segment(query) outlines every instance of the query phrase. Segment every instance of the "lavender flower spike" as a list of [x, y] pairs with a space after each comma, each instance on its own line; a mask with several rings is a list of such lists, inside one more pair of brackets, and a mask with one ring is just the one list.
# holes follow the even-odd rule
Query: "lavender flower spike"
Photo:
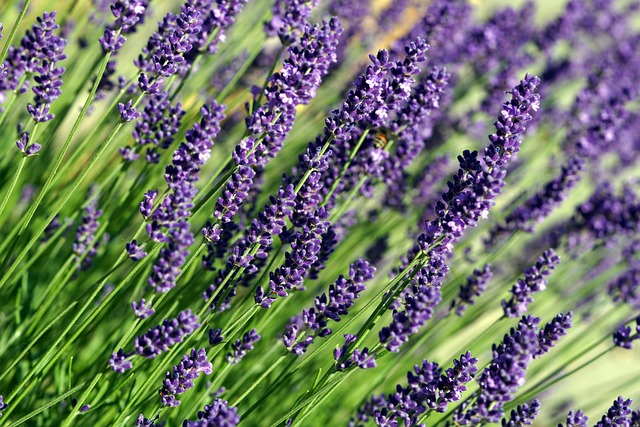
[[547, 278], [559, 263], [560, 259], [552, 249], [548, 249], [540, 256], [535, 265], [526, 269], [524, 273], [524, 279], [518, 279], [517, 283], [512, 287], [511, 292], [512, 296], [508, 301], [503, 299], [501, 303], [503, 308], [505, 316], [514, 318], [523, 315], [527, 310], [528, 304], [533, 301], [532, 294], [542, 291], [546, 288]]
[[27, 104], [27, 110], [35, 122], [44, 122], [52, 120], [54, 116], [49, 110], [51, 105], [62, 93], [61, 89], [62, 83], [61, 77], [66, 68], [56, 66], [58, 62], [67, 59], [63, 52], [66, 43], [65, 39], [53, 34], [53, 30], [60, 28], [55, 22], [55, 12], [45, 13], [42, 18], [38, 18], [38, 24], [33, 27], [33, 36], [35, 43], [31, 46], [38, 47], [39, 51], [32, 60], [37, 59], [35, 67], [37, 74], [33, 79], [37, 83], [32, 89], [35, 95], [34, 104]]
[[560, 313], [550, 322], [545, 325], [539, 332], [539, 349], [535, 356], [536, 358], [550, 351], [550, 350], [560, 338], [567, 334], [568, 330], [572, 327], [572, 312], [569, 312], [565, 315]]
[[142, 20], [148, 3], [148, 0], [116, 0], [111, 8], [112, 13], [115, 18], [114, 22], [108, 25], [104, 33], [103, 37], [100, 38], [100, 42], [104, 51], [115, 53], [121, 49], [126, 39], [121, 35], [136, 31], [135, 28]]
[[520, 230], [530, 233], [534, 231], [535, 224], [544, 220], [557, 207], [568, 197], [569, 192], [577, 183], [581, 179], [581, 174], [585, 164], [584, 159], [577, 157], [573, 157], [568, 160], [567, 164], [563, 166], [559, 175], [552, 180], [546, 183], [540, 191], [532, 196], [514, 210], [505, 218], [504, 223], [496, 225], [491, 231], [489, 236], [485, 241], [486, 245], [493, 246], [503, 236], [514, 232]]
[[243, 334], [242, 339], [235, 340], [237, 341], [232, 344], [232, 348], [233, 352], [229, 352], [227, 355], [227, 362], [230, 364], [236, 364], [240, 362], [246, 355], [249, 351], [253, 350], [255, 343], [259, 341], [261, 337], [254, 328], [250, 331]]
[[467, 278], [466, 284], [461, 285], [457, 300], [453, 300], [451, 308], [456, 307], [456, 313], [459, 317], [466, 311], [467, 307], [475, 303], [475, 298], [480, 296], [485, 291], [488, 281], [491, 279], [492, 275], [489, 264], [486, 264], [482, 270], [475, 269], [472, 275]]
[[[283, 335], [283, 341], [287, 349], [298, 356], [305, 353], [308, 346], [312, 344], [316, 336], [324, 338], [333, 332], [327, 325], [330, 320], [337, 322], [341, 321], [341, 316], [347, 315], [349, 310], [354, 304], [359, 295], [365, 288], [364, 283], [372, 279], [375, 272], [375, 267], [371, 266], [367, 261], [359, 259], [350, 266], [349, 278], [340, 275], [334, 284], [330, 285], [328, 293], [323, 294], [315, 298], [314, 307], [303, 310], [302, 314], [291, 319]], [[306, 337], [304, 341], [298, 342], [296, 340], [303, 327], [315, 331], [315, 335]]]
[[177, 365], [173, 367], [172, 373], [168, 372], [159, 393], [164, 406], [174, 407], [180, 405], [180, 401], [176, 399], [175, 395], [183, 393], [194, 386], [193, 380], [197, 378], [202, 374], [208, 375], [212, 373], [212, 364], [208, 361], [205, 348], [202, 348], [197, 351], [193, 348], [189, 354], [184, 355], [182, 361]]
[[454, 360], [454, 367], [448, 369], [443, 373], [441, 368], [435, 363], [423, 360], [421, 365], [415, 365], [414, 370], [407, 373], [407, 387], [397, 385], [395, 392], [382, 399], [375, 399], [375, 408], [369, 408], [368, 416], [373, 416], [378, 426], [418, 425], [418, 418], [428, 410], [435, 410], [439, 412], [445, 412], [449, 403], [459, 401], [466, 388], [466, 384], [471, 380], [477, 371], [477, 358], [473, 358], [470, 352], [461, 355], [460, 360]]
[[94, 198], [85, 209], [82, 219], [82, 223], [78, 228], [76, 234], [76, 239], [72, 246], [76, 261], [78, 264], [78, 270], [85, 270], [91, 267], [93, 259], [97, 253], [99, 242], [95, 242], [96, 238], [96, 234], [100, 224], [98, 219], [104, 211], [97, 209], [97, 198]]
[[185, 420], [182, 425], [182, 427], [207, 427], [211, 426], [230, 427], [234, 427], [238, 425], [240, 421], [240, 418], [236, 407], [230, 407], [226, 401], [215, 397], [211, 405], [206, 405], [203, 411], [198, 411], [198, 421]]
[[530, 404], [526, 403], [520, 406], [516, 407], [516, 409], [512, 410], [508, 419], [503, 418], [501, 422], [502, 427], [522, 427], [533, 424], [534, 419], [539, 413], [541, 405], [540, 400], [534, 399]]
[[499, 422], [504, 413], [504, 404], [512, 400], [518, 388], [525, 383], [526, 370], [539, 348], [538, 330], [539, 318], [531, 316], [520, 319], [517, 328], [511, 330], [509, 334], [505, 336], [502, 343], [494, 347], [492, 360], [488, 367], [484, 369], [478, 380], [481, 389], [474, 394], [476, 398], [471, 405], [459, 407], [454, 414], [453, 420], [460, 425], [471, 424], [475, 425], [487, 422]]
[[179, 314], [177, 318], [165, 319], [161, 324], [150, 329], [144, 334], [135, 338], [135, 350], [138, 355], [151, 359], [154, 358], [164, 351], [168, 351], [170, 347], [183, 341], [185, 337], [191, 334], [199, 325], [197, 316], [189, 310], [185, 310]]
[[566, 425], [559, 424], [559, 427], [588, 427], [588, 417], [580, 410], [574, 412], [572, 409], [568, 414], [566, 420]]

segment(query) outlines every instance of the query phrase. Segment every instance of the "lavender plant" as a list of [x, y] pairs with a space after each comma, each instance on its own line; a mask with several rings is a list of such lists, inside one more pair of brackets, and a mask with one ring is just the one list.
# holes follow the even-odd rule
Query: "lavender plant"
[[13, 426], [352, 426], [640, 426], [637, 355], [640, 336], [640, 180], [639, 1], [571, 0], [562, 5], [543, 0], [505, 7], [463, 0], [374, 2], [331, 0], [81, 0], [70, 2], [7, 0], [0, 7], [0, 313], [0, 424]]

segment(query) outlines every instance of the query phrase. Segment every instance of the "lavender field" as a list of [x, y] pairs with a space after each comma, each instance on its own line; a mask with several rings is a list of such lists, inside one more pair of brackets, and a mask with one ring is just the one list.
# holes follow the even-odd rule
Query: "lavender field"
[[640, 288], [640, 0], [497, 1], [429, 0], [2, 0], [0, 10], [0, 426], [364, 427], [545, 426], [572, 427], [640, 427]]

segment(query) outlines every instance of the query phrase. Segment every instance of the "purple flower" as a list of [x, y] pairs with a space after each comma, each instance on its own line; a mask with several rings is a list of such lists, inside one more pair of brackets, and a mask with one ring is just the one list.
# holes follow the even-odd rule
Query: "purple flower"
[[337, 347], [334, 351], [334, 359], [336, 363], [336, 369], [339, 371], [343, 371], [354, 365], [361, 369], [370, 369], [376, 367], [375, 356], [374, 354], [369, 354], [369, 349], [365, 347], [365, 348], [361, 350], [357, 348], [353, 349], [349, 354], [349, 346], [357, 340], [356, 335], [344, 334], [345, 344], [341, 347]]
[[152, 303], [150, 302], [147, 304], [146, 300], [143, 297], [140, 302], [132, 301], [131, 305], [135, 316], [140, 319], [144, 319], [149, 317], [155, 313], [155, 311], [152, 307]]
[[133, 367], [129, 357], [135, 353], [128, 353], [130, 354], [124, 353], [123, 349], [119, 349], [116, 353], [112, 353], [112, 354], [109, 360], [109, 365], [113, 371], [123, 373]]
[[539, 348], [538, 330], [539, 318], [530, 316], [521, 318], [516, 329], [512, 328], [509, 334], [505, 335], [502, 343], [493, 348], [493, 359], [483, 371], [478, 379], [480, 390], [474, 394], [475, 400], [471, 400], [471, 404], [462, 406], [455, 411], [453, 418], [454, 422], [464, 425], [471, 423], [475, 425], [485, 422], [499, 422], [504, 413], [504, 404], [512, 400], [518, 388], [525, 383], [526, 370]]
[[208, 333], [209, 335], [209, 344], [212, 346], [216, 345], [220, 343], [225, 339], [222, 335], [222, 330], [223, 329], [220, 328], [216, 329], [209, 329]]
[[319, 0], [276, 0], [272, 10], [273, 15], [272, 19], [264, 24], [265, 33], [270, 36], [278, 36], [283, 45], [291, 45], [298, 39], [311, 15], [312, 9], [318, 5]]
[[[588, 417], [580, 410], [575, 412], [572, 410], [567, 414], [566, 425], [565, 427], [588, 427]], [[563, 427], [562, 424], [558, 427]]]
[[640, 316], [636, 320], [636, 326], [634, 335], [632, 332], [631, 327], [627, 326], [624, 324], [619, 326], [619, 327], [613, 334], [613, 339], [615, 346], [627, 349], [633, 349], [633, 341], [640, 339]]
[[184, 420], [182, 427], [209, 427], [213, 426], [228, 427], [236, 427], [240, 421], [240, 417], [238, 416], [236, 407], [230, 407], [226, 401], [215, 397], [211, 405], [206, 405], [203, 411], [198, 411], [198, 421]]
[[134, 261], [138, 261], [146, 257], [147, 253], [143, 249], [143, 245], [138, 245], [135, 239], [125, 244], [125, 248], [130, 259]]
[[405, 193], [406, 182], [408, 178], [406, 170], [424, 147], [424, 130], [428, 125], [428, 116], [435, 110], [439, 108], [439, 100], [447, 85], [450, 75], [446, 70], [434, 66], [429, 73], [413, 89], [411, 95], [390, 125], [389, 130], [394, 135], [395, 151], [383, 160], [382, 169], [383, 178], [388, 187], [385, 199], [386, 205], [402, 209], [404, 208], [401, 197]]
[[111, 52], [115, 54], [123, 45], [126, 40], [121, 34], [126, 34], [134, 32], [138, 24], [142, 23], [144, 14], [149, 1], [143, 0], [116, 0], [111, 7], [111, 11], [115, 19], [113, 23], [109, 24], [106, 28], [103, 36], [100, 40], [101, 45], [106, 52]]
[[456, 307], [456, 314], [461, 317], [466, 310], [467, 307], [475, 303], [475, 298], [480, 296], [486, 290], [487, 282], [491, 279], [492, 275], [489, 264], [486, 264], [482, 270], [475, 269], [472, 275], [467, 278], [466, 284], [461, 285], [458, 296], [458, 300], [453, 300], [451, 308]]
[[[201, 119], [185, 135], [186, 140], [174, 152], [172, 164], [166, 167], [165, 178], [170, 192], [150, 215], [146, 230], [153, 240], [166, 242], [154, 264], [148, 283], [158, 292], [167, 292], [173, 288], [189, 253], [188, 249], [194, 241], [194, 237], [186, 220], [193, 206], [193, 200], [197, 192], [193, 183], [199, 179], [200, 169], [210, 157], [213, 140], [220, 129], [219, 123], [224, 117], [222, 112], [224, 108], [213, 101], [200, 109]], [[147, 217], [157, 192], [148, 192], [141, 204], [141, 212]]]
[[640, 266], [632, 264], [629, 269], [618, 276], [607, 285], [609, 295], [612, 299], [614, 303], [620, 304], [623, 303], [627, 304], [635, 310], [640, 310]]
[[166, 377], [159, 392], [163, 405], [173, 407], [180, 405], [180, 401], [176, 399], [175, 395], [183, 393], [194, 386], [193, 380], [199, 377], [201, 374], [208, 375], [212, 373], [212, 364], [208, 361], [205, 348], [202, 348], [197, 351], [193, 348], [189, 354], [185, 354], [182, 360], [178, 365], [174, 366], [172, 372], [167, 372]]
[[632, 412], [630, 406], [633, 400], [629, 399], [625, 399], [621, 396], [619, 396], [608, 410], [606, 415], [603, 415], [600, 421], [596, 423], [594, 427], [605, 427], [628, 426], [630, 422], [630, 416]]
[[78, 265], [78, 270], [85, 270], [91, 267], [93, 258], [96, 256], [98, 247], [101, 242], [96, 242], [96, 234], [100, 224], [98, 219], [104, 211], [97, 209], [97, 198], [94, 198], [86, 207], [81, 219], [82, 223], [78, 228], [76, 232], [76, 239], [72, 246], [73, 251], [75, 255], [75, 260]]
[[568, 330], [572, 327], [572, 312], [568, 312], [566, 315], [560, 313], [550, 322], [545, 325], [539, 332], [539, 349], [535, 356], [536, 358], [550, 351], [550, 350], [560, 338], [567, 334]]
[[132, 133], [135, 140], [140, 147], [125, 147], [121, 148], [121, 154], [132, 159], [131, 152], [135, 152], [143, 146], [147, 146], [147, 150], [146, 161], [152, 163], [157, 163], [158, 149], [168, 149], [174, 141], [174, 138], [180, 127], [182, 118], [186, 113], [182, 108], [182, 104], [179, 102], [172, 106], [168, 92], [162, 91], [155, 94], [149, 94], [146, 98], [146, 104], [141, 114], [142, 119], [136, 122], [135, 128]]
[[552, 249], [548, 249], [540, 256], [535, 265], [528, 268], [524, 271], [524, 279], [519, 279], [510, 291], [512, 295], [510, 299], [501, 301], [505, 316], [514, 318], [522, 315], [527, 311], [528, 305], [533, 301], [532, 294], [546, 290], [547, 278], [559, 263], [560, 259]]
[[395, 392], [382, 399], [371, 399], [375, 404], [361, 412], [374, 417], [377, 425], [385, 426], [398, 425], [417, 425], [420, 416], [428, 410], [435, 410], [439, 412], [445, 412], [449, 403], [459, 401], [463, 392], [467, 389], [466, 385], [473, 377], [477, 371], [477, 359], [472, 357], [471, 352], [461, 355], [460, 360], [454, 360], [452, 368], [447, 369], [444, 373], [438, 364], [423, 360], [421, 365], [415, 365], [414, 370], [407, 373], [407, 386], [397, 385]]
[[[341, 23], [335, 18], [314, 26], [305, 25], [303, 34], [298, 45], [288, 47], [288, 58], [284, 61], [282, 70], [270, 76], [264, 91], [265, 102], [254, 111], [245, 121], [250, 135], [243, 139], [235, 149], [233, 157], [238, 169], [227, 184], [214, 209], [214, 217], [223, 222], [229, 222], [249, 195], [254, 183], [255, 172], [262, 170], [270, 158], [275, 157], [282, 147], [284, 141], [294, 124], [297, 105], [306, 104], [314, 97], [323, 77], [327, 74], [330, 65], [336, 61], [335, 52], [338, 38], [342, 31]], [[254, 101], [254, 106], [259, 101], [257, 97]]]
[[36, 143], [30, 143], [30, 137], [28, 132], [23, 132], [20, 140], [16, 141], [16, 145], [18, 149], [22, 152], [23, 156], [30, 157], [36, 155], [40, 150], [42, 148], [40, 144]]
[[61, 95], [62, 76], [66, 68], [57, 67], [57, 62], [67, 59], [63, 52], [67, 40], [53, 34], [54, 30], [60, 28], [55, 22], [55, 12], [45, 13], [42, 18], [38, 17], [38, 25], [32, 26], [33, 34], [29, 33], [24, 37], [32, 37], [32, 48], [38, 49], [38, 53], [34, 55], [37, 59], [34, 71], [38, 74], [33, 77], [36, 84], [32, 89], [35, 95], [34, 104], [27, 104], [27, 110], [36, 122], [44, 122], [52, 120], [55, 116], [49, 112], [50, 105]]
[[228, 353], [226, 357], [228, 364], [235, 364], [239, 363], [242, 358], [244, 358], [248, 352], [254, 348], [254, 344], [259, 341], [261, 337], [254, 328], [248, 332], [244, 333], [241, 339], [236, 340], [232, 345], [232, 350], [234, 351]]
[[149, 419], [145, 418], [143, 414], [139, 414], [138, 419], [137, 417], [136, 426], [134, 427], [152, 427], [155, 425], [154, 423], [157, 418], [157, 417], [153, 419]]
[[503, 418], [501, 422], [502, 427], [523, 427], [527, 425], [531, 425], [540, 411], [541, 403], [536, 398], [529, 403], [525, 403], [517, 407], [511, 411], [509, 418]]
[[[341, 322], [341, 316], [346, 316], [360, 294], [365, 288], [365, 283], [373, 278], [375, 271], [375, 267], [371, 266], [367, 261], [358, 259], [355, 263], [351, 264], [348, 279], [341, 275], [334, 283], [330, 285], [328, 293], [323, 294], [315, 298], [313, 308], [303, 310], [301, 315], [292, 318], [285, 330], [283, 341], [288, 350], [295, 354], [303, 355], [316, 336], [324, 338], [333, 332], [328, 326], [328, 321]], [[308, 336], [303, 342], [296, 342], [297, 334], [301, 332], [300, 327], [305, 327], [316, 332], [313, 336]]]
[[154, 358], [164, 351], [168, 351], [170, 347], [183, 341], [185, 337], [191, 334], [196, 328], [200, 326], [196, 315], [192, 314], [190, 310], [185, 310], [175, 318], [163, 320], [162, 324], [149, 329], [146, 333], [135, 338], [135, 349], [136, 353], [150, 359]]
[[317, 255], [321, 248], [322, 236], [326, 231], [329, 224], [328, 220], [329, 212], [323, 208], [319, 208], [314, 214], [309, 217], [307, 224], [301, 224], [301, 230], [295, 233], [295, 239], [291, 243], [291, 250], [285, 254], [284, 264], [269, 273], [269, 285], [270, 291], [265, 295], [264, 290], [259, 285], [256, 291], [255, 302], [268, 309], [277, 297], [286, 297], [289, 291], [296, 289], [304, 290], [303, 283], [311, 267], [318, 258]]
[[135, 120], [141, 115], [132, 105], [133, 100], [129, 100], [126, 104], [118, 103], [118, 110], [123, 121], [128, 122]]

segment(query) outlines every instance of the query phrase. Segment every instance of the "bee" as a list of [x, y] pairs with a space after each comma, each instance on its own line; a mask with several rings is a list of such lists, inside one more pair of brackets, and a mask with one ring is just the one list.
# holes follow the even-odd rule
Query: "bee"
[[373, 144], [375, 148], [382, 149], [386, 147], [390, 140], [392, 136], [391, 132], [385, 128], [379, 128], [376, 133], [374, 137]]

